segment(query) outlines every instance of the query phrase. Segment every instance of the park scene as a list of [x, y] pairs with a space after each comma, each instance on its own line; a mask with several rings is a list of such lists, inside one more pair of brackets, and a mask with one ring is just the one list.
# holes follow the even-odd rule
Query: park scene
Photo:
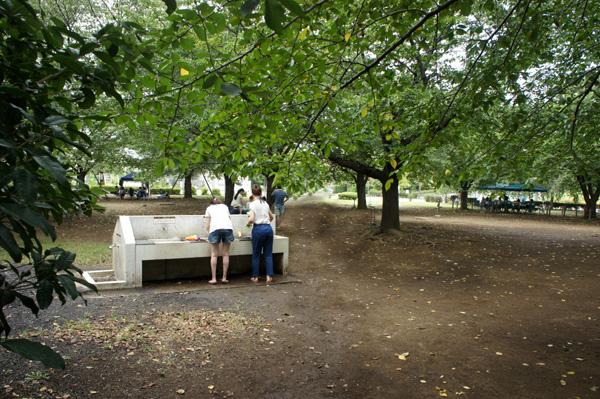
[[[340, 1], [260, 0], [216, 1], [155, 0], [106, 2], [0, 0], [0, 220], [0, 397], [13, 398], [399, 398], [596, 398], [600, 389], [599, 250], [600, 145], [598, 103], [600, 4], [583, 0]], [[227, 276], [224, 252], [219, 252], [215, 272], [209, 230], [219, 205], [233, 225]], [[252, 269], [257, 235], [272, 229], [273, 275], [265, 255], [257, 279]]]

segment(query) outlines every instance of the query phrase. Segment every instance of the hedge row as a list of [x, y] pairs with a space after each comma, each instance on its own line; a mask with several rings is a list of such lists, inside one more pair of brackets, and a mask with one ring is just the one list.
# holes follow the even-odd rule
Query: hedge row
[[426, 202], [435, 202], [435, 203], [443, 201], [442, 196], [437, 195], [433, 195], [427, 194], [429, 195], [425, 195], [424, 198]]
[[356, 200], [357, 198], [357, 193], [355, 192], [340, 192], [342, 193], [338, 193], [338, 198], [344, 200]]
[[[178, 187], [171, 188], [170, 186], [168, 187], [163, 187], [155, 186], [150, 188], [152, 196], [153, 195], [159, 195], [169, 193], [169, 195], [181, 195], [183, 194], [183, 190]], [[197, 193], [196, 187], [192, 186], [192, 195], [196, 195]]]

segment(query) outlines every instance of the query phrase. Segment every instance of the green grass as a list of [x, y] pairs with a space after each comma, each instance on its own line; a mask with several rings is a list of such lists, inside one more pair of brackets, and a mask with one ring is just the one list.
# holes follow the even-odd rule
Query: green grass
[[[39, 239], [44, 249], [49, 249], [55, 247], [59, 247], [65, 250], [76, 253], [75, 266], [86, 265], [112, 264], [112, 254], [108, 244], [104, 243], [90, 242], [85, 242], [72, 239], [60, 238], [53, 242], [47, 237], [44, 236]], [[9, 255], [5, 251], [0, 249], [0, 259], [9, 259]]]
[[[421, 200], [415, 200], [409, 201], [405, 199], [401, 199], [399, 202], [399, 207], [418, 207], [437, 208], [437, 202], [425, 202]], [[318, 202], [351, 207], [356, 205], [356, 201], [352, 200], [342, 200], [331, 198], [327, 199], [323, 199], [311, 200], [313, 202]], [[372, 197], [367, 199], [367, 205], [375, 207], [382, 207], [382, 197]], [[452, 209], [452, 202], [446, 203], [441, 202], [440, 207], [445, 208]], [[455, 208], [457, 206], [455, 203]]]

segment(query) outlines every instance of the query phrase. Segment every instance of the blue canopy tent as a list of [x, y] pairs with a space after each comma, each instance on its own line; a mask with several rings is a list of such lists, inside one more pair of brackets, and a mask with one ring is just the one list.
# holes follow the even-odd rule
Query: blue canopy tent
[[476, 187], [476, 189], [481, 190], [488, 190], [507, 191], [540, 192], [547, 192], [548, 190], [544, 188], [537, 186], [533, 185], [529, 185], [522, 183], [515, 184], [509, 185], [498, 184], [494, 185], [480, 186]]
[[119, 187], [123, 187], [124, 182], [127, 181], [138, 181], [142, 182], [142, 185], [144, 185], [148, 191], [149, 194], [149, 182], [144, 182], [139, 179], [135, 178], [135, 174], [134, 173], [130, 173], [120, 178], [119, 183]]
[[501, 190], [507, 185], [502, 185], [495, 184], [497, 185], [478, 186], [477, 185], [476, 189], [481, 190]]
[[119, 186], [122, 187], [124, 181], [135, 181], [133, 172], [128, 174], [120, 178], [119, 182]]
[[538, 186], [532, 185], [527, 185], [522, 183], [518, 183], [513, 185], [505, 186], [503, 189], [506, 191], [517, 191], [538, 192], [548, 192], [548, 190], [544, 188]]

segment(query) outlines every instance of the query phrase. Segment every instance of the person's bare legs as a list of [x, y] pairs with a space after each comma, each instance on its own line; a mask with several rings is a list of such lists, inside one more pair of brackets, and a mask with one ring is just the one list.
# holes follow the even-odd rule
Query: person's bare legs
[[216, 275], [216, 271], [217, 261], [219, 253], [219, 244], [215, 244], [211, 243], [211, 267], [212, 279], [208, 282], [211, 284], [216, 284], [217, 282]]
[[228, 243], [224, 243], [223, 246], [223, 255], [222, 259], [223, 263], [223, 272], [222, 283], [224, 284], [228, 283], [227, 276], [228, 269], [229, 265], [229, 255], [230, 245], [232, 245]]

